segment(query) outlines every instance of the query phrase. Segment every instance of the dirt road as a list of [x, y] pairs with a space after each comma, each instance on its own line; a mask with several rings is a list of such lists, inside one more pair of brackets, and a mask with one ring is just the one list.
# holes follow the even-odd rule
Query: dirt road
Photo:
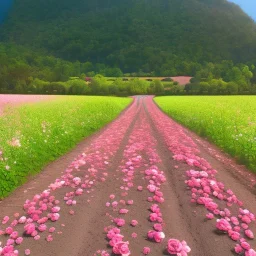
[[[9, 197], [0, 203], [0, 219], [6, 216], [10, 217], [6, 224], [0, 225], [0, 240], [5, 248], [1, 255], [18, 255], [6, 253], [16, 250], [23, 256], [26, 249], [30, 249], [31, 255], [42, 256], [93, 256], [99, 250], [105, 250], [112, 255], [112, 247], [122, 235], [121, 241], [129, 242], [130, 256], [141, 256], [144, 247], [150, 247], [150, 256], [169, 255], [166, 249], [168, 240], [172, 238], [186, 241], [191, 250], [187, 255], [196, 256], [221, 256], [238, 255], [233, 251], [236, 244], [243, 245], [241, 255], [249, 255], [249, 245], [256, 251], [256, 241], [245, 236], [245, 230], [250, 230], [256, 234], [256, 227], [253, 213], [256, 213], [256, 201], [255, 176], [226, 156], [216, 148], [176, 123], [159, 110], [150, 97], [137, 96], [130, 107], [113, 122], [96, 134], [80, 143], [76, 149], [46, 167], [40, 174], [18, 189]], [[11, 237], [23, 237], [22, 244], [13, 246], [12, 241], [5, 243], [14, 231], [18, 231]], [[222, 219], [223, 224], [216, 227], [217, 219]], [[121, 234], [115, 238], [111, 238], [114, 231]]]

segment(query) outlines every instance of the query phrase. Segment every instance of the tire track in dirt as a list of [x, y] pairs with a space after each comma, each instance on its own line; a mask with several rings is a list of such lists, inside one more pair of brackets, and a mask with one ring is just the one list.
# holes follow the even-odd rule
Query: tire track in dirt
[[[192, 249], [191, 255], [200, 256], [231, 255], [230, 249], [233, 245], [229, 238], [226, 237], [221, 247], [219, 243], [224, 239], [216, 237], [212, 223], [208, 222], [204, 216], [205, 214], [205, 210], [197, 206], [190, 203], [190, 194], [185, 185], [185, 173], [188, 169], [188, 166], [184, 163], [178, 163], [173, 158], [173, 154], [169, 151], [162, 134], [160, 133], [147, 109], [147, 104], [143, 104], [148, 117], [148, 120], [151, 125], [153, 131], [153, 135], [158, 141], [157, 149], [162, 160], [162, 168], [166, 174], [168, 182], [163, 191], [166, 196], [167, 200], [166, 204], [162, 207], [164, 208], [163, 213], [169, 218], [165, 218], [168, 223], [165, 224], [168, 228], [168, 233], [174, 237], [186, 240]], [[215, 247], [211, 245], [216, 244]]]

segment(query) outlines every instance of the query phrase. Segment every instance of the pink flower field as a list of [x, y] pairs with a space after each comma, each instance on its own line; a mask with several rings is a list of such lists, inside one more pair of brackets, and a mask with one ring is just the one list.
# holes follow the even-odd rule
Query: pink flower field
[[180, 76], [176, 77], [171, 77], [173, 80], [174, 81], [178, 82], [180, 85], [185, 85], [189, 83], [190, 83], [190, 81], [192, 77], [188, 76]]
[[[188, 256], [230, 256], [235, 255], [256, 256], [256, 244], [254, 239], [256, 232], [255, 218], [256, 208], [255, 190], [246, 180], [247, 173], [234, 173], [230, 166], [220, 162], [208, 151], [200, 146], [199, 137], [193, 135], [162, 112], [155, 104], [152, 96], [137, 96], [132, 103], [117, 119], [83, 142], [74, 150], [48, 166], [36, 177], [29, 181], [0, 203], [0, 255], [5, 256], [27, 255], [46, 256], [58, 255], [65, 256], [71, 255], [102, 256], [136, 256], [145, 255], [160, 256], [165, 255]], [[24, 100], [17, 100], [18, 104], [29, 101], [24, 95]], [[39, 96], [35, 101], [44, 100], [44, 96]]]
[[17, 106], [21, 104], [28, 103], [38, 102], [46, 100], [54, 99], [57, 96], [47, 95], [18, 95], [4, 94], [0, 94], [0, 114], [3, 114], [6, 107], [10, 107]]

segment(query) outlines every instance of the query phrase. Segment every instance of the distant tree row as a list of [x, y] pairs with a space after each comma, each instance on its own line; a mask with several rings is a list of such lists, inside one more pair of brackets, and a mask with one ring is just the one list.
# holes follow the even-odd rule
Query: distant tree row
[[[136, 79], [127, 81], [123, 81], [122, 76], [129, 77], [151, 76], [155, 75], [155, 71], [147, 73], [141, 71], [123, 74], [122, 70], [117, 67], [110, 67], [100, 63], [94, 65], [90, 62], [68, 62], [40, 52], [32, 51], [14, 44], [6, 44], [0, 43], [0, 93], [25, 93], [48, 94], [88, 94], [111, 95], [154, 94], [180, 95], [185, 94], [211, 95], [222, 94], [255, 94], [256, 74], [256, 67], [251, 63], [247, 64], [235, 64], [231, 61], [226, 60], [219, 63], [187, 64], [180, 69], [181, 74], [186, 74], [186, 68], [194, 67], [194, 77], [189, 85], [183, 86], [179, 85], [171, 81], [162, 83], [159, 81], [143, 81]], [[93, 81], [88, 85], [85, 81], [86, 77]], [[165, 65], [171, 70], [173, 66]], [[180, 74], [174, 72], [173, 76]]]
[[248, 94], [256, 94], [256, 70], [254, 65], [250, 65], [240, 64], [236, 65], [231, 61], [223, 61], [218, 64], [208, 63], [199, 71], [198, 71], [193, 79], [191, 79], [191, 83], [185, 86], [185, 91], [187, 94], [208, 95], [225, 95]]

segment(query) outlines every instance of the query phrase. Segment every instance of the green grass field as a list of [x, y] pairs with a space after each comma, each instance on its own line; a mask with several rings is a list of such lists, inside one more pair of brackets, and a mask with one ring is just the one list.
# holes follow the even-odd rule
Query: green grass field
[[245, 164], [254, 171], [256, 171], [256, 96], [178, 96], [176, 97], [159, 97], [155, 98], [155, 101], [166, 113], [177, 121], [186, 126], [200, 135], [208, 138], [217, 145], [233, 156], [237, 158], [241, 163]]
[[0, 198], [5, 197], [17, 187], [26, 181], [28, 176], [38, 173], [46, 164], [60, 156], [76, 145], [83, 138], [91, 134], [111, 121], [131, 102], [131, 98], [101, 97], [79, 96], [60, 96], [55, 100], [25, 105], [16, 108], [12, 108], [6, 115], [0, 117]]

